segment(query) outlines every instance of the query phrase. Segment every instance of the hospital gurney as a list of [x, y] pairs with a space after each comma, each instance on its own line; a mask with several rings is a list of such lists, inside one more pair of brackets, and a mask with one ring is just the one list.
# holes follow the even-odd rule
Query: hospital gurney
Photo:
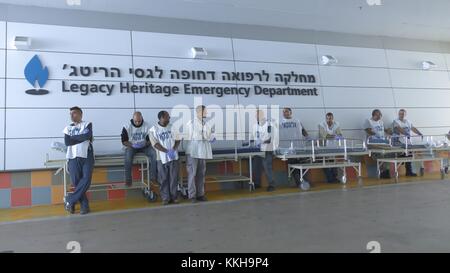
[[373, 154], [378, 155], [377, 159], [377, 170], [378, 178], [380, 178], [381, 172], [381, 165], [384, 163], [394, 163], [394, 177], [396, 182], [398, 182], [399, 174], [398, 170], [401, 165], [412, 162], [421, 162], [420, 175], [424, 176], [424, 170], [423, 163], [427, 161], [440, 161], [440, 167], [441, 179], [445, 179], [446, 170], [449, 166], [444, 166], [444, 157], [438, 156], [440, 152], [450, 152], [450, 146], [449, 135], [431, 135], [429, 136], [394, 136], [382, 138], [371, 137], [367, 139], [367, 146], [369, 149], [369, 155]]
[[[150, 202], [156, 201], [157, 195], [152, 189], [152, 183], [150, 179], [150, 162], [146, 155], [139, 153], [137, 153], [134, 157], [133, 163], [139, 165], [140, 176], [140, 180], [136, 182], [134, 180], [130, 187], [125, 186], [124, 183], [92, 183], [90, 187], [89, 192], [123, 189], [141, 189], [144, 196]], [[115, 154], [95, 154], [94, 157], [95, 160], [94, 167], [108, 167], [121, 166], [121, 169], [109, 170], [109, 172], [113, 171], [118, 172], [124, 172], [123, 165], [124, 167], [124, 155], [119, 153]], [[70, 192], [70, 188], [68, 185], [68, 176], [69, 172], [67, 159], [50, 159], [47, 153], [45, 164], [46, 168], [56, 168], [54, 175], [58, 175], [61, 171], [63, 175], [63, 186], [64, 190], [63, 195], [63, 199]], [[52, 143], [52, 149], [65, 153], [65, 145], [61, 143]]]
[[304, 178], [305, 174], [312, 169], [339, 168], [343, 170], [343, 174], [341, 178], [341, 183], [346, 184], [347, 180], [346, 171], [346, 167], [352, 167], [357, 171], [358, 177], [358, 183], [362, 184], [361, 169], [361, 162], [352, 162], [350, 159], [351, 156], [360, 156], [367, 155], [368, 151], [364, 141], [362, 140], [340, 138], [342, 139], [333, 139], [321, 140], [317, 139], [303, 140], [298, 140], [291, 142], [290, 148], [278, 148], [275, 152], [275, 156], [285, 161], [289, 159], [303, 159], [305, 163], [288, 164], [288, 176], [291, 180], [292, 175], [295, 170], [299, 170], [300, 174], [300, 188], [307, 191], [310, 187], [309, 183]]
[[[235, 175], [226, 175], [218, 177], [216, 180], [217, 183], [232, 182], [248, 182], [249, 190], [251, 192], [255, 190], [255, 187], [253, 179], [252, 161], [255, 156], [265, 156], [264, 152], [261, 152], [259, 147], [252, 146], [248, 143], [240, 141], [233, 141], [233, 147], [225, 148], [213, 148], [213, 158], [206, 161], [206, 163], [233, 161], [238, 162], [239, 166], [239, 173]], [[186, 183], [183, 176], [183, 172], [180, 172], [178, 191], [181, 192], [181, 195], [186, 198], [188, 194]], [[186, 165], [186, 160], [185, 145], [183, 140], [179, 153], [180, 161], [180, 167], [184, 162]], [[242, 160], [244, 159], [248, 159], [249, 175], [247, 176], [243, 175]], [[226, 168], [224, 172], [227, 172]]]

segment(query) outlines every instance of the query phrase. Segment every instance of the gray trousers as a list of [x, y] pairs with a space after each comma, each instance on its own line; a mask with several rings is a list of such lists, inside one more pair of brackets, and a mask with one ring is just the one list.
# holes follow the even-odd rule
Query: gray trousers
[[177, 185], [178, 187], [179, 164], [179, 160], [174, 160], [163, 165], [161, 161], [157, 161], [157, 171], [158, 177], [160, 184], [160, 193], [162, 201], [166, 201], [175, 200], [178, 198]]
[[188, 155], [187, 158], [187, 162], [186, 166], [188, 175], [188, 193], [190, 199], [201, 197], [205, 195], [205, 191], [204, 187], [205, 183], [206, 163], [206, 159], [202, 159], [194, 158]]
[[275, 186], [275, 183], [273, 179], [273, 171], [272, 167], [273, 157], [273, 152], [267, 151], [266, 151], [264, 157], [259, 156], [255, 156], [252, 161], [253, 167], [252, 166], [253, 172], [253, 178], [255, 186], [256, 187], [260, 187], [261, 185], [261, 178], [263, 170], [265, 172], [269, 186]]

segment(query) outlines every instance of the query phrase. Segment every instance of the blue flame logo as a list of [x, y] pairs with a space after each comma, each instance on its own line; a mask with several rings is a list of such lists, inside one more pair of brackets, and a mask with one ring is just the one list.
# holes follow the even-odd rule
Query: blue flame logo
[[[27, 94], [36, 95], [42, 95], [50, 93], [47, 89], [42, 89], [49, 77], [49, 73], [48, 68], [43, 66], [38, 56], [34, 55], [32, 59], [29, 61], [24, 70], [24, 75], [27, 80], [34, 88], [34, 89], [25, 90]], [[41, 89], [35, 88], [36, 86], [36, 81]]]

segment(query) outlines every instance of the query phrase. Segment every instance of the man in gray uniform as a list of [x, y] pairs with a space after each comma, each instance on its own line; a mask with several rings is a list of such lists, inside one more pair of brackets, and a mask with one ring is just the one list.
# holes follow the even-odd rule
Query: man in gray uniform
[[125, 178], [127, 187], [132, 185], [132, 167], [133, 159], [136, 153], [143, 153], [149, 158], [150, 164], [150, 178], [154, 184], [156, 181], [156, 155], [155, 151], [152, 147], [149, 138], [148, 133], [150, 128], [147, 122], [145, 122], [142, 116], [141, 112], [137, 111], [133, 114], [133, 117], [128, 124], [122, 127], [121, 139], [122, 143], [125, 148]]
[[215, 140], [210, 127], [205, 120], [207, 116], [207, 111], [204, 105], [196, 106], [196, 118], [188, 122], [187, 127], [189, 144], [186, 151], [187, 155], [187, 162], [186, 166], [188, 174], [188, 187], [189, 199], [194, 203], [198, 201], [207, 201], [204, 188], [205, 183], [206, 163], [206, 159], [212, 159], [212, 150], [211, 143]]

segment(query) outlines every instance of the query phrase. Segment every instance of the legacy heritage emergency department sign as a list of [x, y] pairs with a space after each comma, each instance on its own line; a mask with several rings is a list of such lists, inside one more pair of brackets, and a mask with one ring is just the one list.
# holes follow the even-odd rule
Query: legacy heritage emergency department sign
[[[277, 96], [318, 96], [316, 75], [298, 73], [294, 70], [289, 73], [270, 73], [264, 70], [257, 72], [187, 70], [164, 69], [156, 65], [151, 67], [135, 68], [104, 67], [90, 66], [75, 66], [68, 64], [64, 64], [61, 69], [67, 73], [67, 78], [61, 81], [61, 88], [58, 92], [69, 93], [78, 93], [83, 96], [93, 94], [110, 96], [116, 93], [142, 94], [160, 94], [167, 97], [180, 94], [193, 95], [213, 95], [219, 97], [230, 95], [238, 95], [246, 97], [253, 95], [259, 95], [272, 97]], [[45, 95], [59, 90], [47, 90], [43, 87], [49, 78], [49, 69], [43, 64], [38, 55], [34, 55], [24, 69], [25, 78], [33, 88], [26, 90], [27, 95]], [[94, 75], [104, 77], [104, 83], [90, 83], [85, 80]], [[129, 73], [135, 81], [116, 81], [123, 77], [124, 73]], [[170, 74], [170, 81], [183, 81], [182, 86], [169, 82], [164, 82], [163, 77]], [[211, 82], [219, 81], [228, 82], [234, 86], [226, 86], [222, 83], [211, 84]], [[284, 87], [273, 87], [268, 83], [274, 81], [279, 85]], [[146, 82], [145, 80], [156, 80], [160, 82]], [[72, 82], [83, 79], [84, 83]], [[197, 81], [200, 85], [192, 84]], [[115, 80], [110, 82], [107, 80]]]

